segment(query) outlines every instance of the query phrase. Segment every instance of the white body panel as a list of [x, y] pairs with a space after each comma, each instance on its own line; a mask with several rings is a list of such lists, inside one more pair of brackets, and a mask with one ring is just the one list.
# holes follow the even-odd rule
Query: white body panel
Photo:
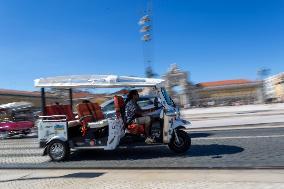
[[109, 133], [108, 137], [107, 146], [103, 148], [106, 150], [113, 150], [119, 145], [120, 141], [120, 140], [125, 134], [123, 127], [123, 123], [122, 119], [108, 119], [109, 125]]
[[164, 121], [163, 136], [163, 143], [168, 144], [170, 142], [172, 130], [171, 131], [172, 121], [173, 118], [164, 115]]
[[66, 140], [68, 139], [67, 132], [67, 122], [65, 121], [57, 121], [43, 120], [39, 120], [38, 123], [38, 137], [39, 141], [43, 142], [47, 142], [54, 137], [56, 137], [61, 138]]
[[180, 126], [184, 127], [184, 129], [189, 129], [191, 124], [190, 122], [179, 118], [176, 118], [173, 122], [173, 124], [172, 128], [176, 128]]
[[[48, 142], [56, 138], [61, 140], [66, 141], [70, 140], [67, 135], [67, 122], [63, 120], [39, 120], [38, 123], [38, 137], [39, 141], [44, 142]], [[108, 124], [105, 124], [106, 119], [102, 122], [90, 123], [91, 127], [97, 124], [104, 124], [101, 126], [108, 126], [109, 128], [108, 138], [106, 146], [99, 146], [105, 150], [113, 150], [119, 145], [120, 141], [120, 140], [125, 134], [123, 127], [123, 124], [122, 119], [107, 119]], [[99, 128], [98, 126], [95, 128]], [[47, 117], [49, 116], [44, 116]]]

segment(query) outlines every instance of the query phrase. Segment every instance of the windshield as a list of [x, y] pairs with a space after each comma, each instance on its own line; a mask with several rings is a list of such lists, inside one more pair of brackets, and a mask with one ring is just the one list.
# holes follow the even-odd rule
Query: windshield
[[102, 107], [102, 110], [103, 112], [114, 111], [115, 108], [114, 101], [110, 101], [112, 102]]
[[[139, 106], [139, 107], [143, 109], [143, 108], [147, 108], [146, 109], [150, 107], [148, 106], [152, 106], [154, 105], [153, 101], [149, 98], [142, 97], [138, 99], [137, 103]], [[111, 102], [106, 105], [104, 104], [102, 104], [102, 108], [103, 112], [114, 111], [115, 109], [114, 101], [112, 99]]]
[[0, 122], [15, 121], [32, 121], [33, 119], [33, 115], [31, 111], [29, 110], [20, 110], [16, 111], [11, 111], [13, 112], [5, 111], [0, 111]]
[[4, 122], [12, 120], [11, 119], [11, 115], [6, 111], [0, 111], [0, 122]]
[[138, 103], [138, 105], [142, 108], [147, 107], [151, 105], [153, 105], [153, 101], [149, 98], [140, 98], [137, 103]]
[[168, 94], [166, 90], [164, 89], [166, 88], [162, 88], [161, 90], [164, 97], [166, 101], [169, 106], [175, 106], [175, 103], [174, 102]]
[[21, 110], [15, 111], [11, 114], [13, 114], [13, 121], [32, 121], [33, 119], [33, 115], [31, 111], [29, 110], [23, 110], [25, 109]]

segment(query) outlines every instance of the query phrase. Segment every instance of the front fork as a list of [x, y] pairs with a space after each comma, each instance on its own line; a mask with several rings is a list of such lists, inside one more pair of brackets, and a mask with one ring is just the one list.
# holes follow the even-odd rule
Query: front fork
[[180, 144], [179, 137], [178, 137], [176, 129], [172, 130], [174, 131], [175, 139], [176, 143], [179, 144]]

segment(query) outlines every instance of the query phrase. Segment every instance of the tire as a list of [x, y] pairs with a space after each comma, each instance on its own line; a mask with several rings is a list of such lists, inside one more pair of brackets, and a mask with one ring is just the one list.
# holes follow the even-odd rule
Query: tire
[[5, 131], [0, 131], [0, 140], [6, 139], [9, 135], [9, 132]]
[[170, 149], [171, 150], [176, 153], [178, 154], [182, 154], [187, 152], [191, 145], [191, 139], [190, 137], [185, 131], [181, 130], [176, 130], [178, 138], [180, 142], [180, 144], [177, 143], [176, 138], [174, 132], [169, 144], [168, 145]]
[[68, 159], [70, 155], [70, 149], [66, 142], [64, 142], [60, 140], [57, 139], [52, 141], [48, 144], [47, 151], [47, 153], [53, 161], [54, 161], [58, 162], [63, 161]]
[[29, 129], [25, 130], [22, 132], [24, 135], [27, 135], [31, 133], [31, 130]]

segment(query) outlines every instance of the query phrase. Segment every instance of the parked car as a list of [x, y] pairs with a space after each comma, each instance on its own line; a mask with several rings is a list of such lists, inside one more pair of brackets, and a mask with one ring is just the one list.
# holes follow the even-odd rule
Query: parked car
[[0, 138], [4, 139], [6, 137], [15, 135], [22, 134], [26, 135], [30, 133], [32, 128], [34, 127], [34, 119], [33, 114], [31, 110], [32, 109], [32, 105], [31, 103], [23, 102], [13, 102], [15, 103], [11, 103], [0, 105]]
[[[155, 107], [154, 104], [155, 96], [141, 96], [137, 102], [141, 109], [143, 110], [147, 110], [152, 109]], [[112, 99], [107, 101], [102, 104], [101, 105], [103, 113], [104, 111], [105, 117], [110, 118], [115, 116], [115, 108], [114, 99]], [[149, 115], [154, 118], [159, 118], [162, 106], [159, 102], [158, 105], [159, 109], [158, 109], [155, 111], [148, 114]], [[125, 96], [123, 96], [124, 101], [125, 101], [127, 97]]]

